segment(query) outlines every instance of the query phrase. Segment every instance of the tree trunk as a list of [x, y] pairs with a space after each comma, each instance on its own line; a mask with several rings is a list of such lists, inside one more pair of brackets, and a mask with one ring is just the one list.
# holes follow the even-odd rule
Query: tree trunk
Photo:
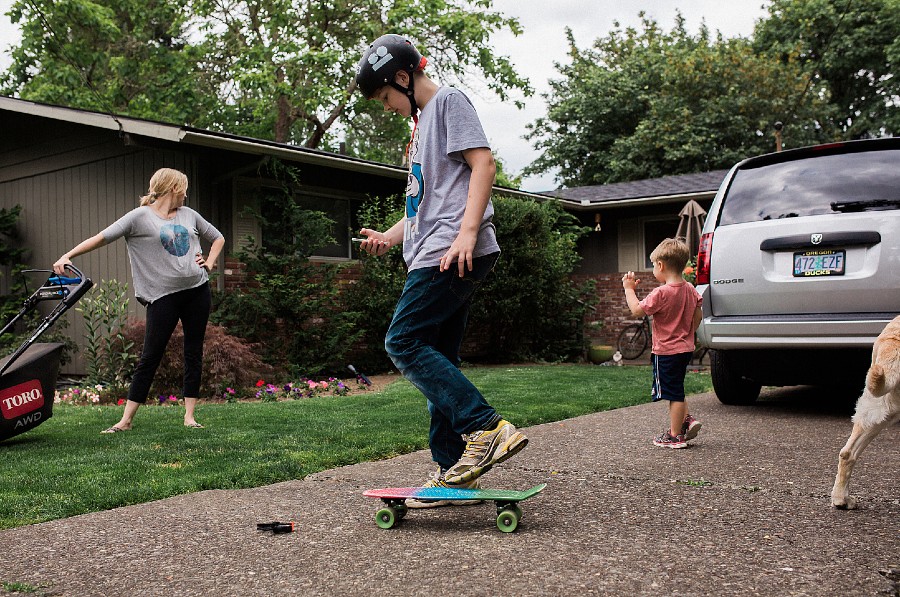
[[[290, 139], [290, 131], [294, 120], [290, 100], [288, 96], [284, 94], [280, 94], [276, 100], [276, 115], [274, 135], [274, 140], [279, 143], [287, 143]], [[285, 78], [283, 69], [278, 68], [276, 72], [276, 78], [279, 84], [283, 83]]]

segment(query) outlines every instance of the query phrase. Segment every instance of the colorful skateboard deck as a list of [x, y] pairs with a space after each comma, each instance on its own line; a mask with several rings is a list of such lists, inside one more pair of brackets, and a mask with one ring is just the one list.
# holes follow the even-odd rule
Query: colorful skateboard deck
[[380, 528], [389, 529], [396, 525], [409, 511], [405, 503], [406, 499], [413, 498], [422, 501], [493, 501], [497, 508], [496, 524], [502, 532], [511, 532], [516, 529], [523, 513], [518, 503], [539, 493], [545, 488], [547, 484], [541, 484], [524, 491], [488, 489], [460, 489], [436, 487], [425, 488], [421, 487], [391, 488], [368, 490], [363, 493], [364, 497], [380, 498], [386, 505], [376, 512], [375, 522]]

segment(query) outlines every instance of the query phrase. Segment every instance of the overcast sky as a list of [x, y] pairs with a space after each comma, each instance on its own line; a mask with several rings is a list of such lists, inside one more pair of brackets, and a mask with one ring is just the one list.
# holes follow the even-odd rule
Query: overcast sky
[[[495, 36], [493, 45], [499, 53], [510, 57], [518, 72], [530, 79], [537, 93], [526, 101], [526, 107], [519, 111], [512, 102], [504, 103], [485, 93], [471, 94], [490, 141], [509, 172], [517, 173], [539, 156], [529, 142], [522, 138], [526, 131], [525, 126], [545, 114], [545, 100], [540, 94], [549, 90], [548, 79], [559, 77], [553, 63], [567, 63], [565, 31], [567, 26], [572, 29], [578, 46], [584, 48], [613, 29], [613, 21], [617, 20], [624, 26], [639, 26], [638, 12], [644, 11], [667, 31], [673, 27], [676, 11], [680, 10], [690, 31], [696, 32], [703, 20], [711, 31], [720, 31], [725, 37], [748, 36], [752, 33], [755, 22], [766, 15], [763, 0], [736, 1], [729, 0], [561, 0], [494, 0], [494, 8], [504, 14], [518, 18], [525, 31], [518, 38], [504, 32]], [[6, 15], [13, 0], [0, 0], [0, 69], [5, 69], [10, 62], [7, 48], [18, 41], [18, 32]], [[524, 179], [522, 189], [530, 191], [544, 191], [556, 188], [552, 175]]]

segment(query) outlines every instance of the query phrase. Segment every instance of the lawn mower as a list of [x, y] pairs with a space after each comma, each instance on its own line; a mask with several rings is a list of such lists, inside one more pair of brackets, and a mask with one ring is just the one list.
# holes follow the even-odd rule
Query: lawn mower
[[93, 286], [93, 282], [72, 265], [65, 266], [74, 276], [55, 275], [51, 270], [24, 270], [23, 273], [51, 273], [46, 282], [27, 299], [18, 314], [10, 320], [0, 332], [0, 336], [14, 329], [16, 323], [45, 301], [57, 301], [56, 305], [39, 323], [37, 327], [14, 353], [0, 361], [0, 442], [36, 427], [52, 416], [56, 384], [63, 344], [34, 342], [49, 328]]

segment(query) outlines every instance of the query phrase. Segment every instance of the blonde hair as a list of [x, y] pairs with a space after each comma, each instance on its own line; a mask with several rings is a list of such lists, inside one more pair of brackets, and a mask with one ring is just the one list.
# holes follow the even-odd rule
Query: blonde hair
[[680, 271], [684, 269], [690, 258], [690, 250], [686, 244], [679, 239], [671, 238], [666, 238], [656, 247], [650, 255], [650, 262], [663, 261], [669, 267], [676, 271]]
[[170, 192], [176, 192], [187, 191], [188, 185], [188, 180], [185, 174], [177, 170], [169, 168], [161, 168], [154, 173], [150, 180], [148, 194], [140, 198], [140, 206], [144, 206], [152, 204], [160, 197], [165, 195]]

